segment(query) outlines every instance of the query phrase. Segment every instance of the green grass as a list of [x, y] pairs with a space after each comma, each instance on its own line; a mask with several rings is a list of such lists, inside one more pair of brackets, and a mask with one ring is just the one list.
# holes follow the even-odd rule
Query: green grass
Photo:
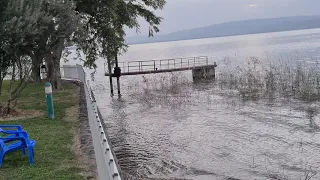
[[[36, 180], [57, 179], [62, 180], [85, 179], [80, 174], [82, 170], [78, 165], [75, 154], [72, 149], [74, 136], [74, 133], [79, 126], [79, 121], [71, 121], [66, 116], [66, 111], [67, 109], [78, 105], [76, 93], [76, 86], [69, 84], [64, 84], [64, 91], [53, 93], [56, 120], [48, 120], [46, 114], [46, 107], [44, 89], [44, 84], [29, 84], [20, 96], [18, 103], [17, 108], [21, 110], [36, 110], [44, 113], [41, 117], [11, 121], [0, 121], [1, 124], [18, 124], [23, 126], [23, 129], [27, 131], [31, 139], [36, 140], [35, 155], [35, 164], [33, 167], [29, 166], [28, 158], [27, 156], [23, 157], [21, 152], [16, 152], [6, 155], [3, 166], [0, 170], [0, 179], [7, 180], [24, 180], [29, 179]], [[5, 82], [3, 92], [6, 93], [8, 86], [8, 82]], [[5, 93], [0, 99], [2, 102], [6, 97]]]

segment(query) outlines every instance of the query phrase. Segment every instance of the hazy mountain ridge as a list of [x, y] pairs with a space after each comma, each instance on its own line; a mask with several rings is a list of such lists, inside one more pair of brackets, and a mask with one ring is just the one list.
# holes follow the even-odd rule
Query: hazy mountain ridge
[[297, 16], [295, 17], [284, 17], [280, 18], [260, 19], [256, 19], [240, 21], [235, 21], [218, 24], [213, 25], [205, 27], [186, 30], [176, 32], [164, 35], [157, 35], [154, 37], [149, 38], [145, 36], [136, 36], [127, 38], [127, 44], [135, 44], [157, 42], [172, 41], [194, 39], [229, 36], [239, 35], [274, 32], [283, 31], [297, 30], [317, 28], [320, 28], [320, 16]]

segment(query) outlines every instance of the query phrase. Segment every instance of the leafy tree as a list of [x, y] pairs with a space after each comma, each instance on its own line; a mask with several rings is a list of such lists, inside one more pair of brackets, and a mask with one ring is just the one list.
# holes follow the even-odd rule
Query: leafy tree
[[165, 4], [165, 0], [144, 0], [140, 1], [116, 0], [103, 0], [99, 1], [83, 0], [45, 0], [44, 11], [48, 12], [53, 18], [49, 25], [47, 30], [40, 35], [32, 55], [33, 59], [33, 70], [34, 78], [37, 82], [40, 78], [39, 70], [43, 57], [46, 61], [48, 66], [48, 79], [52, 84], [54, 89], [60, 89], [60, 60], [64, 49], [67, 43], [73, 42], [79, 46], [84, 51], [86, 58], [84, 61], [86, 66], [92, 67], [96, 68], [95, 62], [98, 57], [107, 57], [111, 64], [118, 53], [125, 52], [127, 46], [125, 44], [125, 32], [124, 27], [135, 28], [139, 29], [138, 17], [143, 17], [150, 25], [149, 31], [151, 36], [155, 32], [159, 31], [158, 26], [162, 19], [154, 14], [150, 9], [162, 9]]
[[2, 84], [4, 79], [7, 75], [8, 73], [8, 69], [11, 65], [11, 61], [9, 56], [5, 50], [3, 50], [3, 45], [0, 45], [0, 96], [2, 93]]
[[100, 56], [108, 59], [108, 63], [112, 63], [115, 58], [118, 54], [126, 51], [127, 46], [125, 43], [125, 32], [124, 28], [126, 27], [139, 29], [140, 28], [138, 20], [141, 17], [149, 23], [149, 35], [152, 36], [154, 32], [158, 32], [159, 30], [158, 26], [161, 22], [162, 18], [155, 15], [155, 14], [152, 10], [162, 9], [167, 2], [164, 0], [102, 0], [98, 1], [86, 0], [75, 0], [76, 4], [76, 9], [82, 16], [82, 17], [86, 22], [86, 35], [78, 34], [78, 43], [86, 55], [85, 65], [87, 66], [96, 68], [95, 60]]
[[55, 18], [53, 23], [45, 34], [49, 34], [48, 40], [46, 45], [49, 50], [45, 56], [48, 67], [48, 78], [52, 84], [54, 89], [60, 89], [60, 61], [63, 49], [64, 49], [67, 43], [73, 42], [79, 46], [84, 51], [86, 58], [84, 61], [86, 66], [96, 68], [95, 60], [99, 57], [107, 57], [110, 63], [112, 62], [117, 54], [125, 51], [127, 46], [125, 44], [125, 32], [124, 27], [135, 28], [139, 29], [138, 17], [142, 17], [150, 24], [149, 33], [151, 36], [155, 32], [159, 32], [158, 26], [162, 19], [154, 14], [150, 9], [162, 9], [165, 4], [165, 0], [145, 0], [141, 1], [113, 0], [92, 1], [90, 0], [77, 0], [73, 1], [69, 0], [59, 0], [53, 1], [47, 0], [51, 7], [46, 10]]
[[4, 22], [5, 24], [6, 18], [7, 18], [5, 14], [7, 5], [8, 5], [8, 1], [6, 0], [2, 0], [4, 1], [0, 1], [0, 96], [2, 93], [2, 86], [3, 80], [7, 74], [8, 68], [9, 68], [11, 63], [10, 58], [9, 56], [8, 58], [8, 54], [5, 49], [6, 47], [7, 41], [7, 37], [5, 33]]
[[[30, 57], [32, 60], [32, 79], [35, 81], [40, 81], [40, 67], [43, 60], [46, 60], [48, 67], [48, 78], [52, 83], [54, 88], [59, 88], [60, 72], [60, 61], [63, 50], [67, 43], [73, 42], [79, 46], [84, 52], [86, 56], [85, 66], [97, 68], [95, 62], [99, 56], [107, 58], [109, 63], [112, 63], [117, 54], [125, 52], [127, 47], [125, 43], [125, 27], [140, 29], [139, 28], [138, 18], [142, 17], [150, 24], [149, 31], [150, 36], [159, 31], [158, 26], [161, 22], [162, 18], [155, 15], [154, 10], [162, 9], [167, 1], [163, 0], [102, 0], [98, 1], [84, 0], [35, 0], [31, 1], [25, 0], [0, 0], [0, 11], [1, 15], [0, 20], [0, 45], [1, 49], [0, 56], [0, 77], [4, 77], [9, 66], [17, 68], [19, 72], [23, 71], [22, 57]], [[24, 77], [20, 74], [20, 79]]]
[[[31, 70], [31, 62], [30, 49], [35, 46], [34, 41], [37, 40], [38, 36], [46, 27], [39, 26], [39, 19], [45, 20], [50, 20], [50, 15], [47, 13], [41, 10], [43, 4], [43, 0], [35, 0], [31, 1], [25, 0], [8, 0], [8, 3], [2, 9], [0, 26], [1, 34], [0, 38], [1, 52], [0, 57], [2, 68], [7, 72], [8, 67], [12, 68], [10, 85], [8, 93], [8, 98], [5, 105], [0, 105], [0, 114], [5, 115], [11, 113], [13, 102], [16, 101], [20, 94], [27, 84], [30, 78]], [[20, 79], [15, 83], [15, 77], [18, 73]]]
[[47, 1], [49, 5], [47, 11], [53, 16], [53, 20], [52, 20], [48, 30], [45, 34], [49, 34], [48, 39], [41, 40], [46, 42], [45, 46], [47, 50], [44, 58], [45, 58], [48, 69], [48, 73], [47, 75], [48, 79], [52, 84], [54, 89], [62, 89], [60, 81], [61, 80], [60, 69], [60, 62], [62, 55], [62, 53], [66, 46], [72, 41], [74, 41], [74, 33], [81, 30], [81, 17], [75, 10], [75, 5], [73, 1], [67, 0], [57, 0], [53, 1]]
[[46, 43], [47, 31], [52, 20], [53, 16], [49, 13], [45, 11], [43, 7], [47, 6], [45, 0], [36, 0], [32, 1], [24, 0], [9, 0], [9, 6], [7, 10], [7, 15], [12, 18], [12, 19], [7, 22], [7, 29], [12, 42], [11, 44], [13, 48], [16, 48], [19, 52], [32, 58], [32, 62], [33, 66], [32, 75], [34, 81], [40, 81], [40, 65], [43, 59], [43, 53], [46, 52], [44, 48]]

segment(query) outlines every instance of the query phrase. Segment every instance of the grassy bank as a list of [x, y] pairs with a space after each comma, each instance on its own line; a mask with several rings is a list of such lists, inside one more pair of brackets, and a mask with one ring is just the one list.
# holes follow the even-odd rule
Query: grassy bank
[[[0, 170], [0, 179], [8, 180], [29, 179], [37, 180], [50, 179], [84, 179], [85, 167], [81, 165], [76, 142], [77, 142], [77, 134], [80, 124], [78, 120], [78, 92], [78, 86], [68, 83], [64, 83], [65, 90], [54, 93], [55, 120], [48, 120], [46, 116], [46, 107], [44, 89], [44, 84], [30, 84], [22, 93], [17, 105], [18, 112], [17, 113], [18, 117], [11, 117], [8, 119], [0, 120], [0, 124], [17, 124], [22, 125], [25, 130], [29, 133], [31, 139], [36, 139], [35, 156], [35, 166], [30, 168], [27, 156], [22, 158], [21, 152], [17, 152], [9, 154], [5, 157], [3, 166]], [[8, 83], [5, 82], [3, 92], [7, 93]], [[6, 96], [6, 93], [0, 99], [2, 102]]]

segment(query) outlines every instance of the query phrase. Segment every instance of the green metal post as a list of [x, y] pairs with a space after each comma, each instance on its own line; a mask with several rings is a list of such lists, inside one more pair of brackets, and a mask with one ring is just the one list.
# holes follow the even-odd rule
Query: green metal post
[[53, 104], [52, 91], [52, 87], [51, 83], [47, 82], [45, 85], [46, 102], [47, 104], [48, 118], [52, 120], [54, 119], [54, 108]]

